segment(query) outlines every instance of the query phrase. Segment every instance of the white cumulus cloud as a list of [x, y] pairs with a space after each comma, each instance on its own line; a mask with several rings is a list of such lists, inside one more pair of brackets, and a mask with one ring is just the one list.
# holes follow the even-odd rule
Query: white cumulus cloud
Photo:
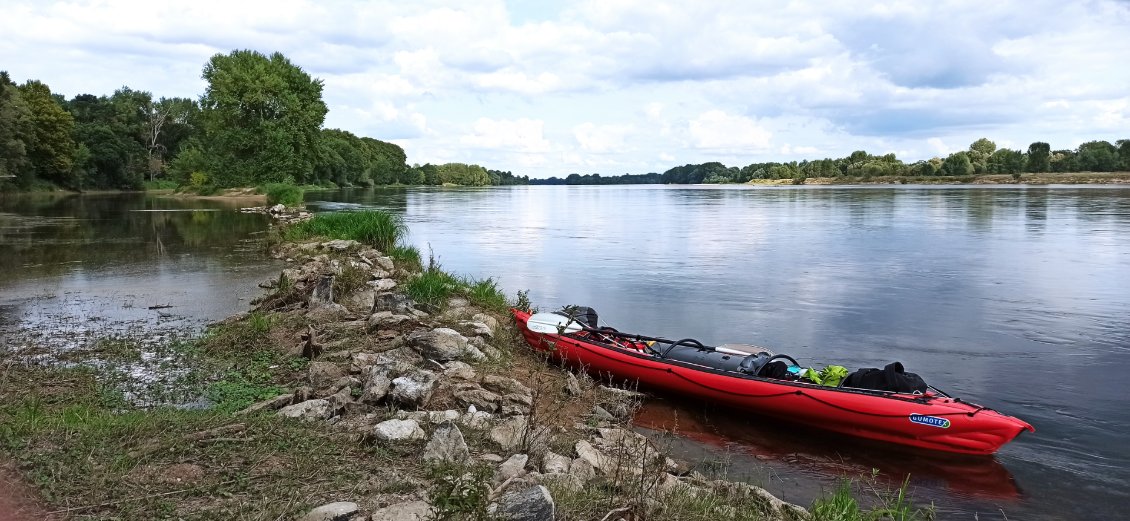
[[768, 148], [772, 134], [752, 119], [742, 116], [728, 114], [720, 110], [710, 110], [689, 123], [689, 131], [695, 147], [705, 149], [739, 149], [758, 150]]

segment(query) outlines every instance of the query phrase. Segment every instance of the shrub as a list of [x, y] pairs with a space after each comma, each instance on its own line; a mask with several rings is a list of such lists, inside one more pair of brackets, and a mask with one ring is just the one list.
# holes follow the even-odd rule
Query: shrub
[[189, 186], [195, 190], [210, 184], [210, 180], [207, 173], [199, 171], [193, 171], [189, 177]]
[[303, 189], [294, 185], [283, 183], [270, 183], [260, 187], [259, 191], [266, 194], [268, 205], [282, 204], [286, 206], [297, 206], [303, 202]]

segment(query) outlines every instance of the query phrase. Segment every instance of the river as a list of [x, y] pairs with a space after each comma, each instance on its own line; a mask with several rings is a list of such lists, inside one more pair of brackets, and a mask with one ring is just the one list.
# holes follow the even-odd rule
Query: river
[[[509, 295], [524, 289], [542, 310], [570, 303], [596, 307], [603, 322], [624, 331], [718, 343], [743, 342], [767, 346], [811, 366], [879, 367], [896, 360], [947, 392], [1025, 419], [1036, 427], [990, 458], [958, 458], [901, 451], [783, 425], [750, 415], [668, 397], [649, 402], [636, 418], [640, 428], [681, 433], [666, 442], [688, 459], [705, 461], [729, 475], [754, 477], [780, 496], [804, 504], [845, 477], [879, 475], [866, 481], [879, 488], [897, 486], [908, 473], [914, 499], [937, 504], [941, 519], [1118, 519], [1130, 498], [1129, 414], [1123, 398], [1130, 386], [1122, 377], [1130, 363], [1130, 189], [1124, 186], [816, 187], [659, 186], [557, 187], [353, 190], [307, 193], [307, 205], [320, 212], [378, 207], [402, 214], [410, 229], [409, 240], [451, 272], [480, 277], [493, 276]], [[141, 320], [213, 320], [246, 307], [245, 298], [278, 268], [258, 247], [264, 221], [209, 202], [189, 202], [134, 195], [67, 197], [49, 205], [0, 200], [0, 323], [9, 329], [25, 328], [70, 302], [88, 322], [106, 315], [142, 316]], [[147, 307], [167, 303], [175, 305], [161, 314]]]

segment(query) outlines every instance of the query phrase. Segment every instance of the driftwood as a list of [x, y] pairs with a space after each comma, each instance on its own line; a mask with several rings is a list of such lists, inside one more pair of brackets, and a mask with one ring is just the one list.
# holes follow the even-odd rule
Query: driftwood
[[165, 309], [173, 307], [171, 304], [161, 304], [157, 305], [150, 306], [146, 309], [152, 310]]

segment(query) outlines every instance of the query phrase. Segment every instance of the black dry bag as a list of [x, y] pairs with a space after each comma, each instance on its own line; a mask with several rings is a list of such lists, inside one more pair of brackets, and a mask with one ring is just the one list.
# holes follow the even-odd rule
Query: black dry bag
[[855, 388], [897, 392], [902, 393], [926, 393], [927, 385], [921, 377], [914, 373], [905, 372], [903, 365], [899, 362], [893, 362], [881, 370], [876, 368], [868, 368], [860, 369], [848, 376], [841, 386]]

